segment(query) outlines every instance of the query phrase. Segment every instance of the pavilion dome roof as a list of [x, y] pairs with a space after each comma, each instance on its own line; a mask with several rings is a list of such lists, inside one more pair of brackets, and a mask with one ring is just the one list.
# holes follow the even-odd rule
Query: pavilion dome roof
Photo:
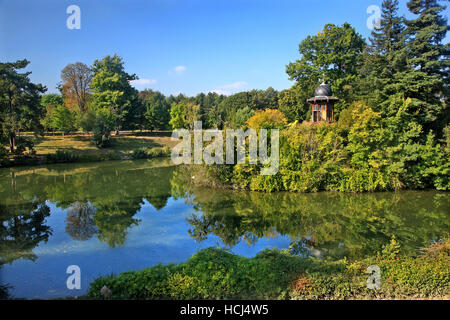
[[317, 97], [330, 97], [332, 96], [332, 92], [331, 88], [327, 84], [323, 83], [317, 87], [314, 93], [314, 96]]
[[311, 98], [307, 100], [307, 102], [312, 103], [331, 102], [335, 102], [339, 101], [339, 99], [335, 97], [332, 96], [332, 91], [329, 85], [322, 83], [316, 89], [314, 93], [314, 97]]

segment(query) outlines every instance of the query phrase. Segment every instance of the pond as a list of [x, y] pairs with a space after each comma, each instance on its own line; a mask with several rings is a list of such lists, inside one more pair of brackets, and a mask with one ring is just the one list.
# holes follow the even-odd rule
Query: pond
[[[360, 194], [327, 193], [305, 194], [279, 193], [271, 194], [195, 188], [187, 168], [171, 166], [169, 159], [118, 161], [83, 164], [66, 164], [6, 169], [0, 169], [0, 285], [9, 286], [9, 293], [15, 298], [52, 298], [83, 295], [87, 292], [90, 282], [99, 276], [140, 269], [158, 264], [182, 263], [199, 250], [213, 246], [224, 247], [234, 253], [250, 257], [266, 247], [289, 248], [295, 253], [329, 259], [358, 258], [377, 253], [394, 235], [405, 252], [414, 253], [431, 242], [439, 239], [449, 233], [450, 195], [444, 192], [428, 191], [409, 191], [386, 193]], [[66, 285], [67, 268], [72, 265], [80, 266], [81, 273], [81, 289], [69, 290]]]

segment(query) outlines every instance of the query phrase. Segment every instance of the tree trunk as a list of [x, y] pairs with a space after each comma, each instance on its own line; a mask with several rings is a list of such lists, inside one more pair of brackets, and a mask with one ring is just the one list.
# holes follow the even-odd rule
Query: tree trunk
[[[15, 145], [15, 131], [13, 128], [12, 131], [10, 134], [10, 139], [9, 137], [10, 143], [10, 147], [11, 153], [14, 153]], [[12, 92], [10, 91], [8, 92], [9, 96], [9, 109], [11, 116], [13, 113], [12, 96]]]
[[14, 153], [15, 145], [15, 134], [13, 131], [10, 135], [9, 141], [10, 143], [10, 149], [11, 153]]

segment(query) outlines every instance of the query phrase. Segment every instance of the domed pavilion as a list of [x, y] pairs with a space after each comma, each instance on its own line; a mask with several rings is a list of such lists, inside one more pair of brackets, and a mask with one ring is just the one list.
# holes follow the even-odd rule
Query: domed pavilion
[[316, 88], [316, 89], [313, 97], [307, 100], [312, 106], [312, 123], [316, 123], [325, 121], [330, 122], [334, 122], [334, 105], [339, 99], [332, 96], [332, 90], [327, 84], [323, 83]]

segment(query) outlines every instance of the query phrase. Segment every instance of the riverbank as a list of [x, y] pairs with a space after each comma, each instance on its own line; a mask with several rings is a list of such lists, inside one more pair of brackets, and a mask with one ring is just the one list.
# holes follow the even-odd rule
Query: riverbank
[[[449, 239], [435, 243], [424, 249], [414, 256], [406, 256], [402, 254], [401, 247], [394, 238], [376, 256], [360, 260], [350, 261], [346, 259], [335, 261], [324, 259], [304, 258], [286, 250], [268, 249], [262, 251], [252, 258], [237, 256], [222, 249], [210, 248], [202, 250], [192, 256], [187, 262], [179, 264], [160, 265], [134, 272], [125, 272], [115, 276], [100, 277], [92, 282], [87, 298], [103, 299], [102, 290], [110, 294], [110, 299], [294, 299], [431, 299], [449, 299], [450, 275], [449, 265], [450, 243]], [[381, 290], [367, 289], [367, 280], [370, 275], [366, 274], [367, 268], [373, 265], [379, 266], [381, 274]]]
[[29, 149], [21, 155], [11, 156], [4, 160], [0, 161], [0, 167], [28, 166], [57, 163], [72, 162], [88, 162], [133, 159], [151, 158], [170, 155], [170, 150], [177, 142], [171, 140], [171, 132], [138, 132], [124, 131], [118, 136], [111, 136], [111, 146], [107, 148], [97, 148], [91, 141], [91, 135], [82, 133], [66, 134], [63, 139], [61, 134], [53, 135], [49, 134], [42, 137], [35, 137], [30, 134], [23, 135], [31, 140], [34, 145], [32, 153]]

